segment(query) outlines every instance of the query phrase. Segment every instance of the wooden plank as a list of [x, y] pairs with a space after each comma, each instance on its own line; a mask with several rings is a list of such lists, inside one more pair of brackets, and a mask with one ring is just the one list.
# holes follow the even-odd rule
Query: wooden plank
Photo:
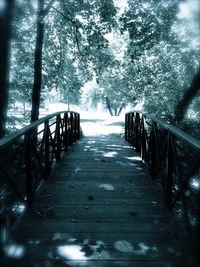
[[69, 242], [73, 240], [76, 244], [80, 245], [87, 239], [92, 241], [90, 242], [95, 242], [101, 240], [108, 245], [111, 246], [116, 242], [120, 240], [124, 240], [130, 243], [134, 244], [145, 243], [149, 246], [157, 246], [160, 244], [163, 246], [174, 247], [181, 242], [177, 240], [177, 235], [171, 236], [171, 239], [166, 238], [166, 233], [164, 233], [157, 235], [153, 233], [136, 233], [132, 232], [128, 233], [118, 233], [117, 235], [112, 233], [73, 233], [75, 232], [69, 233], [63, 233], [59, 232], [51, 233], [47, 232], [37, 233], [33, 232], [25, 233], [22, 236], [19, 232], [15, 234], [17, 242], [21, 243], [25, 241], [26, 238], [26, 244], [38, 244], [38, 243], [47, 245], [53, 242], [60, 242], [62, 243]]
[[156, 222], [147, 221], [149, 222], [144, 221], [143, 223], [133, 222], [126, 222], [122, 223], [114, 222], [109, 223], [99, 222], [101, 223], [96, 222], [92, 223], [89, 219], [87, 222], [77, 222], [75, 221], [69, 222], [66, 220], [62, 220], [52, 219], [48, 218], [48, 220], [44, 220], [42, 221], [36, 218], [33, 221], [33, 217], [32, 220], [26, 221], [26, 223], [19, 228], [23, 231], [23, 233], [31, 231], [34, 232], [41, 232], [45, 231], [50, 233], [57, 232], [68, 233], [72, 232], [77, 233], [96, 233], [94, 232], [103, 233], [113, 233], [117, 234], [119, 232], [127, 234], [131, 232], [140, 233], [152, 233], [159, 234], [165, 232], [168, 234], [173, 234], [175, 229], [171, 229], [168, 223], [157, 224]]
[[[70, 192], [68, 193], [55, 196], [53, 200], [52, 197], [53, 192], [49, 193], [45, 193], [44, 198], [43, 200], [37, 198], [37, 206], [52, 206], [56, 207], [58, 205], [65, 205], [63, 206], [70, 205], [92, 205], [91, 201], [89, 199], [91, 195], [94, 199], [94, 203], [96, 206], [105, 205], [103, 206], [112, 205], [114, 209], [116, 205], [117, 206], [123, 206], [121, 205], [129, 207], [131, 206], [133, 210], [137, 210], [142, 211], [149, 213], [152, 213], [152, 208], [156, 213], [156, 207], [158, 211], [158, 213], [160, 213], [160, 209], [165, 209], [166, 211], [166, 208], [160, 201], [156, 196], [152, 197], [150, 204], [148, 199], [143, 199], [143, 195], [139, 193], [135, 194], [135, 196], [131, 198], [129, 198], [119, 193], [117, 195], [113, 193], [109, 194], [109, 196], [103, 193], [101, 194], [94, 193], [96, 194], [90, 195], [91, 191], [86, 191], [84, 192], [79, 193], [81, 194]], [[147, 195], [150, 196], [151, 198], [151, 195]]]
[[141, 209], [143, 207], [138, 208], [137, 206], [133, 207], [125, 207], [121, 206], [121, 207], [110, 205], [105, 205], [107, 206], [101, 205], [96, 206], [94, 205], [62, 205], [58, 206], [43, 206], [36, 209], [27, 216], [27, 218], [41, 219], [50, 219], [55, 218], [58, 220], [64, 219], [65, 221], [86, 222], [90, 219], [90, 222], [119, 222], [117, 223], [124, 222], [130, 222], [130, 223], [134, 222], [143, 223], [147, 220], [152, 223], [158, 224], [163, 221], [167, 223], [171, 223], [169, 217], [164, 214], [160, 214], [159, 210], [151, 212], [147, 212], [148, 210]]
[[133, 267], [175, 267], [179, 266], [183, 267], [189, 267], [192, 265], [185, 265], [183, 261], [180, 266], [180, 262], [177, 264], [172, 265], [170, 261], [139, 261], [133, 260], [135, 261], [127, 260], [106, 260], [102, 261], [96, 260], [97, 261], [92, 260], [88, 261], [67, 261], [63, 259], [49, 260], [50, 259], [42, 261], [36, 260], [34, 260], [34, 262], [29, 259], [24, 259], [26, 260], [19, 260], [14, 262], [10, 261], [4, 264], [3, 266], [6, 267], [28, 267], [26, 266], [32, 267], [36, 267], [34, 266], [41, 267], [67, 267], [71, 266], [98, 267], [115, 267], [119, 266], [128, 267], [130, 266]]

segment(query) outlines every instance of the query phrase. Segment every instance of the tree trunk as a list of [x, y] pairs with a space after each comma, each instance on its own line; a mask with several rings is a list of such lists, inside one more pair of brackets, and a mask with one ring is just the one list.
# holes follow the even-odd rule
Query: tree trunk
[[187, 89], [182, 98], [177, 105], [175, 109], [175, 111], [173, 119], [175, 123], [176, 124], [178, 125], [183, 119], [186, 113], [189, 106], [194, 98], [200, 90], [200, 67], [197, 72], [192, 81], [191, 86]]
[[36, 42], [35, 49], [35, 53], [34, 72], [34, 81], [32, 95], [32, 103], [31, 118], [31, 122], [37, 121], [39, 117], [40, 97], [41, 93], [42, 77], [42, 50], [43, 46], [44, 30], [44, 20], [43, 22], [44, 13], [43, 15], [44, 9], [44, 0], [38, 0], [38, 5], [37, 24]]
[[8, 0], [6, 1], [5, 2], [5, 6], [1, 7], [0, 14], [0, 138], [4, 137], [6, 132], [5, 125], [6, 123], [8, 104], [9, 77], [10, 49], [11, 24], [12, 14], [14, 4], [14, 0]]
[[24, 100], [23, 105], [23, 110], [25, 116], [26, 113], [26, 102]]
[[117, 116], [119, 116], [122, 111], [122, 110], [125, 106], [125, 104], [123, 102], [122, 104], [118, 111]]
[[68, 101], [68, 111], [70, 111], [70, 107], [69, 98]]
[[108, 109], [111, 116], [113, 116], [113, 112], [111, 107], [110, 102], [108, 98], [108, 97], [105, 98], [106, 102], [106, 105]]
[[43, 47], [44, 31], [44, 17], [47, 15], [55, 1], [56, 0], [50, 0], [48, 4], [44, 10], [44, 0], [38, 0], [37, 2], [38, 6], [37, 19], [37, 26], [36, 39], [35, 52], [34, 73], [34, 81], [32, 95], [32, 103], [31, 118], [31, 122], [37, 121], [39, 117], [40, 99], [41, 94], [42, 76], [42, 51]]

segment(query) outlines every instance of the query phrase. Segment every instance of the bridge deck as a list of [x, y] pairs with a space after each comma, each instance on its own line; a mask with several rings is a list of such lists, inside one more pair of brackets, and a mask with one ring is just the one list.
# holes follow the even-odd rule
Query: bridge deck
[[181, 245], [181, 241], [177, 230], [167, 210], [162, 202], [162, 196], [158, 188], [154, 187], [146, 166], [130, 146], [122, 138], [104, 135], [96, 137], [85, 137], [76, 144], [72, 146], [54, 170], [49, 180], [41, 187], [32, 210], [25, 214], [14, 233], [13, 242], [25, 246], [24, 258], [19, 260], [21, 266], [107, 266], [135, 266], [139, 267], [152, 266], [187, 266], [185, 259], [185, 252]]

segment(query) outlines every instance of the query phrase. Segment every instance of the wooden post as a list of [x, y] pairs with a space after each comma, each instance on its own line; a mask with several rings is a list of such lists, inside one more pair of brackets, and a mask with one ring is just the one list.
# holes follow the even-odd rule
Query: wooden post
[[74, 115], [74, 142], [76, 142], [77, 138], [77, 129], [78, 131], [77, 124], [77, 117], [75, 112]]
[[80, 137], [80, 115], [78, 112], [77, 117], [77, 121], [78, 129], [77, 138], [79, 141]]
[[64, 115], [64, 140], [65, 152], [67, 149], [69, 144], [69, 140], [68, 137], [69, 139], [68, 132], [68, 113], [67, 111]]
[[32, 168], [32, 157], [31, 140], [31, 133], [28, 133], [25, 137], [25, 175], [26, 191], [27, 203], [29, 206], [32, 205], [33, 201], [33, 185]]
[[139, 152], [140, 152], [140, 148], [139, 143], [140, 142], [139, 137], [139, 133], [140, 119], [140, 115], [137, 111], [136, 113], [135, 118], [135, 143], [136, 151]]
[[44, 132], [45, 137], [44, 135], [45, 141], [45, 177], [46, 175], [45, 179], [46, 177], [47, 179], [50, 174], [51, 169], [50, 158], [50, 151], [49, 136], [50, 131], [49, 126], [49, 121], [45, 122], [45, 134]]
[[128, 141], [128, 114], [125, 114], [125, 140]]
[[172, 202], [172, 198], [173, 194], [172, 195], [173, 179], [173, 147], [172, 149], [173, 143], [173, 137], [171, 133], [169, 132], [168, 131], [168, 136], [167, 153], [167, 169], [166, 186], [166, 202], [168, 207], [170, 207]]
[[131, 140], [131, 145], [134, 147], [136, 147], [136, 145], [135, 141], [136, 143], [135, 138], [135, 118], [136, 114], [134, 111], [132, 114], [132, 119], [131, 117], [132, 122], [131, 129], [131, 137], [132, 135]]
[[127, 141], [130, 143], [131, 138], [130, 133], [130, 113], [128, 113], [127, 116], [127, 130], [128, 136], [127, 137]]
[[152, 122], [152, 127], [150, 135], [149, 146], [149, 163], [150, 173], [152, 177], [154, 176], [156, 161], [156, 146], [155, 142], [156, 136], [155, 138], [156, 134], [156, 124], [153, 120]]
[[56, 148], [56, 161], [59, 161], [60, 160], [61, 146], [60, 130], [60, 115], [57, 115], [56, 120], [56, 130], [55, 134]]
[[73, 114], [73, 112], [71, 112], [70, 115], [70, 145], [72, 145], [74, 141], [74, 133], [73, 135], [74, 129]]
[[130, 122], [129, 123], [129, 135], [130, 135], [129, 139], [130, 139], [129, 143], [133, 146], [134, 146], [134, 123], [133, 119], [134, 117], [134, 113], [130, 113], [129, 118]]
[[141, 129], [142, 133], [140, 134], [142, 134], [141, 141], [141, 153], [142, 161], [143, 159], [146, 163], [147, 154], [146, 143], [146, 132], [144, 120], [144, 114], [142, 117], [141, 125]]

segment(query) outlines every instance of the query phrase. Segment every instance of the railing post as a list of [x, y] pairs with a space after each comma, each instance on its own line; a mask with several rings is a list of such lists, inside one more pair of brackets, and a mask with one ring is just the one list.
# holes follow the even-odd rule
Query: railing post
[[76, 131], [76, 140], [80, 139], [80, 117], [79, 113], [75, 113], [75, 117]]
[[32, 157], [31, 140], [31, 133], [28, 133], [25, 137], [25, 175], [26, 191], [27, 203], [29, 206], [32, 205], [33, 201], [33, 185], [32, 168]]
[[125, 116], [125, 140], [128, 141], [128, 113], [126, 113]]
[[128, 128], [129, 126], [128, 140], [130, 144], [132, 144], [133, 134], [133, 130], [132, 132], [133, 126], [133, 113], [130, 113], [129, 116], [129, 123]]
[[156, 146], [155, 142], [156, 144], [155, 138], [156, 140], [156, 124], [153, 120], [152, 122], [152, 126], [149, 140], [149, 152], [148, 150], [149, 156], [149, 163], [150, 173], [152, 177], [154, 176], [156, 161]]
[[146, 139], [146, 132], [144, 119], [144, 115], [142, 116], [141, 127], [141, 136], [142, 134], [141, 141], [141, 155], [142, 161], [143, 159], [146, 163], [147, 154], [146, 143], [147, 140]]
[[137, 152], [140, 152], [140, 148], [139, 143], [140, 142], [139, 137], [139, 133], [140, 119], [140, 115], [137, 111], [135, 117], [135, 147]]
[[76, 117], [77, 119], [76, 114], [75, 112], [74, 115], [74, 137], [73, 141], [75, 142], [77, 139], [77, 133], [78, 127], [77, 129], [77, 124]]
[[134, 117], [134, 113], [130, 113], [129, 118], [129, 142], [133, 147], [134, 145], [134, 123], [133, 119]]
[[49, 126], [49, 120], [45, 122], [45, 130], [44, 135], [45, 141], [44, 139], [45, 143], [45, 173], [46, 179], [50, 174], [51, 169], [50, 158], [50, 151], [49, 136], [50, 131]]
[[78, 129], [77, 138], [79, 141], [80, 137], [80, 115], [81, 114], [77, 113], [77, 123]]
[[74, 129], [74, 125], [73, 116], [73, 112], [70, 112], [70, 145], [72, 145], [74, 141], [74, 133], [73, 135]]
[[132, 122], [130, 127], [131, 135], [131, 145], [135, 148], [136, 147], [135, 134], [135, 120], [136, 112], [134, 112], [133, 111], [131, 120]]
[[131, 138], [130, 125], [130, 123], [131, 113], [128, 113], [127, 120], [127, 134], [128, 132], [127, 138], [127, 140], [130, 144]]
[[166, 198], [167, 206], [170, 207], [172, 202], [173, 192], [172, 194], [173, 180], [173, 147], [172, 149], [173, 141], [172, 139], [173, 137], [170, 132], [168, 132], [168, 136], [167, 151], [167, 169], [166, 186]]
[[67, 149], [69, 144], [69, 140], [68, 127], [68, 121], [69, 123], [68, 119], [69, 120], [67, 111], [64, 115], [64, 132], [65, 130], [64, 136], [64, 140], [65, 152]]
[[59, 161], [60, 159], [61, 148], [61, 144], [60, 129], [60, 115], [57, 115], [56, 120], [56, 130], [55, 134], [56, 148], [56, 156], [55, 154], [56, 158], [56, 161]]

